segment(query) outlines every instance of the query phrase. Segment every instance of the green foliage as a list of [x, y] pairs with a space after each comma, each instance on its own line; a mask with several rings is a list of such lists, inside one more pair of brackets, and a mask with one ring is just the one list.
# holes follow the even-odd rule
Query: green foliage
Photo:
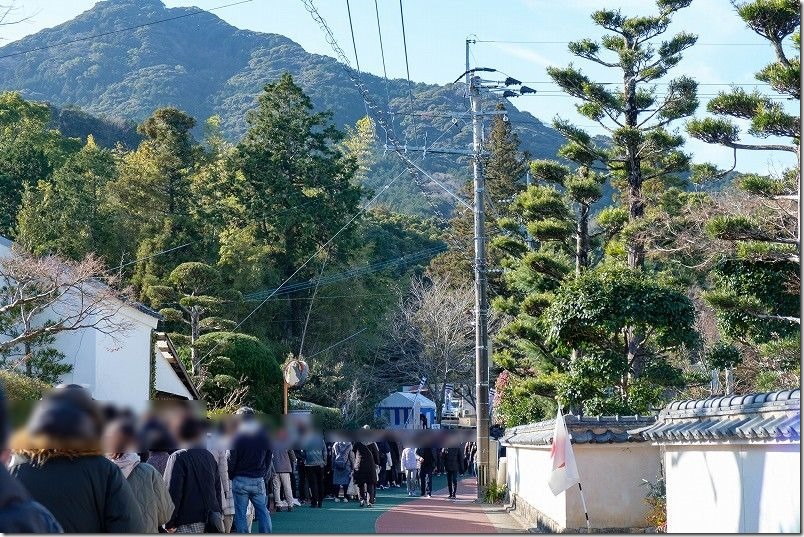
[[0, 382], [3, 386], [7, 400], [12, 401], [30, 401], [39, 400], [43, 395], [49, 391], [51, 387], [48, 383], [20, 373], [4, 369], [0, 369]]
[[[271, 414], [279, 413], [282, 405], [282, 376], [278, 362], [283, 353], [278, 347], [270, 347], [253, 336], [238, 333], [224, 332], [215, 332], [201, 335], [195, 344], [201, 356], [209, 355], [209, 359], [218, 359], [210, 363], [212, 376], [219, 377], [227, 373], [239, 383], [241, 378], [245, 378], [244, 384], [249, 387], [246, 401], [256, 409]], [[202, 390], [209, 389], [213, 399], [222, 398], [232, 381], [221, 377], [216, 379], [225, 382], [211, 386], [202, 386]], [[222, 356], [229, 360], [221, 360]]]
[[711, 369], [722, 370], [733, 368], [741, 363], [742, 358], [738, 349], [732, 345], [722, 343], [718, 343], [707, 351], [705, 361]]
[[484, 502], [490, 504], [500, 503], [504, 499], [507, 488], [507, 483], [497, 483], [496, 480], [492, 480], [487, 486], [485, 491]]
[[122, 242], [122, 231], [118, 228], [108, 204], [107, 184], [116, 177], [116, 159], [110, 150], [98, 147], [90, 134], [83, 149], [69, 157], [62, 167], [55, 171], [51, 180], [41, 180], [26, 187], [23, 193], [18, 218], [17, 239], [26, 248], [36, 254], [55, 253], [76, 260], [81, 259], [89, 253], [95, 253], [110, 262], [118, 261], [119, 251], [116, 246]]
[[799, 324], [790, 321], [776, 318], [773, 315], [782, 316], [797, 317], [799, 310], [799, 292], [797, 288], [790, 288], [789, 281], [797, 275], [798, 265], [790, 261], [782, 260], [765, 261], [759, 260], [724, 260], [715, 266], [711, 273], [713, 290], [703, 296], [716, 308], [719, 327], [727, 337], [746, 343], [759, 344], [771, 341], [777, 337], [796, 337], [799, 332]]

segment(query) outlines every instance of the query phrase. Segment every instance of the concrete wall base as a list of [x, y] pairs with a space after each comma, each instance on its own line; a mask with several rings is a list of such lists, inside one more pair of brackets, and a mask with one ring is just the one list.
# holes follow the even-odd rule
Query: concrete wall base
[[[517, 518], [530, 532], [539, 533], [588, 533], [587, 528], [568, 528], [564, 527], [517, 495], [516, 493], [508, 493], [506, 500], [506, 509], [509, 513]], [[596, 528], [592, 524], [592, 533], [656, 533], [656, 528]]]

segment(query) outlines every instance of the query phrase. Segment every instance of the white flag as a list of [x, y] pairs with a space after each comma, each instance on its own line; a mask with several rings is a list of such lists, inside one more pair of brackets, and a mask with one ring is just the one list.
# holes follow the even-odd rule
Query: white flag
[[551, 460], [552, 470], [548, 484], [554, 495], [557, 495], [571, 487], [571, 486], [580, 482], [573, 451], [568, 432], [561, 407], [559, 406], [555, 423], [551, 451]]

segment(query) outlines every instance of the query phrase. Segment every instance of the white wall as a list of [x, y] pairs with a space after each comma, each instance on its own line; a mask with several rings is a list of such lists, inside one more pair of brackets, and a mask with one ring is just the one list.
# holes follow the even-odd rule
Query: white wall
[[[128, 322], [130, 328], [127, 332], [108, 335], [92, 328], [61, 332], [56, 335], [53, 347], [64, 354], [64, 362], [73, 366], [73, 371], [62, 378], [62, 382], [79, 384], [88, 388], [96, 399], [129, 406], [141, 411], [148, 405], [150, 375], [151, 331], [157, 327], [157, 319], [137, 309], [133, 306], [120, 303], [116, 315]], [[0, 240], [0, 256], [10, 253], [10, 243], [6, 240]], [[56, 316], [51, 312], [45, 312], [37, 323]], [[70, 308], [69, 302], [65, 300], [59, 304], [59, 308]]]
[[183, 383], [172, 367], [164, 357], [161, 352], [155, 351], [155, 386], [157, 390], [185, 397], [191, 400], [195, 398]]
[[746, 443], [741, 444], [699, 445], [667, 445], [665, 457], [667, 489], [668, 532], [800, 532], [800, 444], [778, 444]]
[[[644, 501], [647, 491], [642, 479], [654, 481], [659, 473], [659, 449], [646, 442], [616, 444], [574, 444], [573, 448], [585, 496], [592, 528], [636, 528], [645, 527], [648, 508]], [[551, 470], [550, 446], [535, 446], [519, 447], [509, 446], [506, 450], [509, 491], [518, 495], [518, 501], [523, 500], [564, 528], [585, 528], [586, 524], [579, 491], [576, 485], [557, 496], [553, 495], [547, 484]]]

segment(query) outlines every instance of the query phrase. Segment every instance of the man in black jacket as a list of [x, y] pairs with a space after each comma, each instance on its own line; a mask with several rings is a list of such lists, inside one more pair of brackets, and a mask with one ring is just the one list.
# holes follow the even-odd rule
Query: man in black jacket
[[272, 524], [267, 506], [267, 492], [265, 484], [265, 477], [269, 471], [272, 455], [267, 433], [256, 418], [253, 410], [244, 406], [236, 412], [242, 420], [239, 432], [235, 435], [230, 452], [228, 463], [229, 477], [232, 481], [232, 490], [235, 501], [234, 533], [249, 533], [246, 514], [249, 502], [253, 504], [260, 533], [270, 533]]
[[449, 498], [456, 498], [457, 488], [457, 478], [459, 473], [463, 474], [465, 470], [463, 455], [463, 451], [460, 447], [454, 446], [442, 449], [442, 457], [447, 477]]
[[437, 456], [434, 448], [430, 447], [423, 448], [419, 448], [415, 451], [420, 464], [420, 478], [421, 496], [431, 497], [432, 491], [432, 478], [436, 463], [436, 458]]
[[32, 499], [29, 494], [21, 484], [9, 474], [5, 467], [8, 462], [6, 444], [8, 427], [6, 417], [5, 398], [3, 388], [0, 384], [0, 533], [63, 533], [62, 529], [51, 513], [40, 504]]
[[185, 447], [172, 453], [168, 459], [164, 476], [172, 500], [175, 507], [172, 516], [164, 526], [169, 532], [188, 533], [200, 533], [204, 531], [210, 512], [222, 513], [221, 485], [217, 462], [211, 452], [206, 449], [204, 425], [198, 417], [187, 416], [182, 422], [179, 428], [179, 439]]

